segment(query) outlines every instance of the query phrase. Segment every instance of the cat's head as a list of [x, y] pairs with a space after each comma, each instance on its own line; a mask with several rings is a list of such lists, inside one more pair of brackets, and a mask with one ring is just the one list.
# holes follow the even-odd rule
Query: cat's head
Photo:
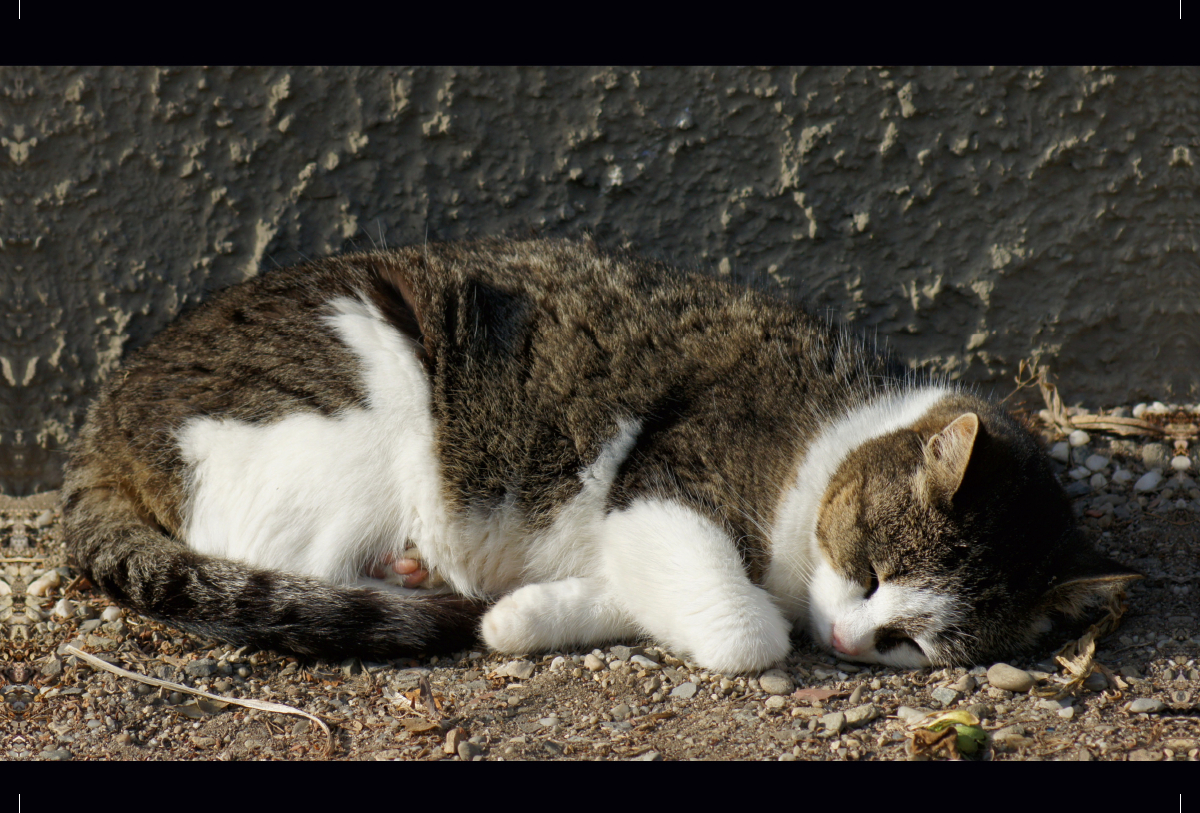
[[1092, 605], [1103, 603], [1138, 574], [1097, 554], [1083, 535], [1040, 443], [1002, 409], [970, 396], [954, 394], [909, 427], [870, 440], [849, 454], [832, 477], [820, 506], [814, 543], [818, 550], [809, 593], [809, 614], [814, 635], [847, 659], [910, 666], [984, 663], [1030, 648], [1058, 614], [1078, 618]]

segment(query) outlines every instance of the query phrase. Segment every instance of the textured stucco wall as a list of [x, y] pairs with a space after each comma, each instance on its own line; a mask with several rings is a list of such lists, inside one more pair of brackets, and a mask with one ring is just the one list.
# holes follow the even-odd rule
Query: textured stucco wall
[[1022, 357], [1049, 360], [1067, 398], [1101, 406], [1145, 396], [1195, 400], [1200, 375], [1196, 171], [1200, 122], [1196, 71], [1173, 69], [445, 69], [5, 69], [0, 72], [0, 489], [16, 494], [57, 484], [62, 453], [100, 379], [185, 307], [264, 268], [386, 239], [388, 245], [500, 233], [566, 235], [590, 231], [604, 244], [630, 243], [640, 251], [803, 299], [888, 340], [902, 355], [970, 380], [1006, 386]]

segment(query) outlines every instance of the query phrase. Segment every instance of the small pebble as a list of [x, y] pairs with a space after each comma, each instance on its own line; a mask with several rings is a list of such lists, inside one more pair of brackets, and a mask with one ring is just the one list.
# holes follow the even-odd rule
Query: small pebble
[[643, 655], [638, 654], [631, 657], [630, 662], [636, 666], [651, 671], [661, 669], [661, 665], [649, 658]]
[[988, 669], [987, 675], [989, 683], [992, 688], [1020, 693], [1027, 692], [1032, 688], [1035, 682], [1033, 676], [1024, 671], [1003, 663], [997, 663]]
[[944, 707], [948, 707], [952, 705], [958, 700], [960, 693], [954, 689], [947, 687], [941, 687], [934, 689], [931, 693], [931, 697], [935, 700], [941, 703]]
[[1085, 679], [1082, 685], [1085, 690], [1093, 692], [1101, 692], [1108, 688], [1108, 681], [1104, 674], [1098, 671], [1094, 671]]
[[1163, 479], [1161, 474], [1155, 470], [1151, 470], [1138, 479], [1134, 486], [1134, 490], [1138, 492], [1147, 492], [1152, 491], [1159, 486]]
[[1092, 474], [1091, 470], [1083, 466], [1079, 466], [1069, 471], [1069, 476], [1074, 480], [1083, 480]]
[[448, 732], [443, 748], [444, 753], [453, 755], [457, 753], [460, 744], [467, 741], [467, 736], [465, 730], [460, 727], [455, 727]]
[[1065, 440], [1054, 444], [1050, 451], [1050, 456], [1054, 459], [1065, 464], [1070, 462], [1070, 446]]
[[896, 716], [904, 722], [907, 723], [915, 719], [923, 717], [931, 713], [931, 710], [920, 707], [916, 707], [900, 706], [896, 712]]
[[1076, 448], [1084, 446], [1090, 441], [1090, 437], [1087, 432], [1080, 430], [1073, 430], [1068, 437], [1068, 441], [1071, 447]]
[[1165, 704], [1159, 700], [1151, 698], [1138, 698], [1131, 702], [1127, 710], [1132, 714], [1143, 713], [1155, 713], [1161, 711], [1166, 708]]
[[861, 684], [855, 687], [847, 701], [847, 706], [856, 706], [861, 704], [864, 693], [864, 689]]
[[1144, 465], [1148, 468], [1152, 468], [1165, 466], [1168, 459], [1166, 446], [1161, 443], [1150, 443], [1142, 445], [1141, 454]]
[[468, 741], [458, 743], [457, 754], [462, 761], [471, 761], [482, 753], [482, 746], [476, 743]]
[[567, 660], [562, 656], [557, 656], [552, 660], [549, 669], [552, 672], [560, 671], [566, 668]]
[[29, 583], [26, 589], [27, 595], [31, 595], [37, 597], [45, 597], [51, 590], [56, 589], [61, 585], [61, 577], [56, 570], [50, 570], [33, 581]]
[[691, 682], [685, 682], [672, 690], [669, 696], [682, 699], [689, 699], [695, 696], [697, 692], [697, 687], [695, 683]]
[[627, 720], [632, 714], [631, 708], [626, 704], [623, 703], [616, 706], [611, 710], [611, 714], [614, 719], [618, 721]]
[[1180, 455], [1172, 458], [1170, 464], [1172, 469], [1180, 472], [1187, 471], [1191, 466], [1191, 460], [1186, 456]]
[[761, 690], [770, 695], [783, 695], [790, 694], [794, 687], [794, 683], [788, 675], [781, 670], [774, 669], [766, 672], [760, 676], [758, 680]]
[[953, 684], [952, 688], [964, 694], [968, 694], [974, 691], [977, 687], [977, 679], [973, 676], [968, 674]]
[[628, 646], [620, 645], [614, 645], [610, 650], [616, 659], [623, 662], [629, 661], [636, 650]]
[[54, 606], [51, 613], [54, 617], [65, 620], [73, 616], [76, 610], [75, 605], [69, 600], [62, 597]]
[[651, 750], [631, 759], [630, 761], [662, 761], [662, 757], [660, 752]]
[[1134, 418], [1142, 418], [1148, 407], [1147, 403], [1141, 402], [1133, 406], [1132, 414]]
[[845, 725], [851, 728], [860, 726], [876, 718], [878, 714], [876, 707], [872, 704], [867, 704], [854, 708], [848, 709], [844, 714]]
[[1123, 484], [1133, 480], [1133, 474], [1124, 469], [1118, 469], [1113, 474], [1111, 479], [1114, 483]]
[[529, 678], [534, 674], [535, 666], [531, 661], [525, 660], [515, 660], [510, 662], [500, 669], [498, 673], [512, 677], [521, 680], [525, 680]]
[[120, 607], [114, 606], [110, 606], [105, 609], [101, 615], [101, 620], [106, 623], [120, 620], [123, 616], [123, 611]]
[[829, 714], [823, 715], [820, 720], [825, 729], [837, 733], [841, 733], [846, 727], [846, 714], [842, 712], [835, 712]]
[[1098, 490], [1103, 489], [1108, 483], [1108, 481], [1104, 474], [1100, 473], [1095, 473], [1089, 479], [1089, 484], [1093, 489]]
[[1066, 720], [1072, 719], [1075, 714], [1075, 708], [1073, 706], [1061, 709], [1057, 712], [1057, 716]]
[[786, 705], [786, 701], [784, 697], [780, 695], [773, 695], [768, 697], [764, 705], [769, 709], [778, 710], [782, 709]]
[[193, 677], [207, 677], [216, 673], [217, 669], [217, 664], [216, 660], [209, 658], [204, 658], [188, 662], [184, 665], [183, 670], [186, 675]]
[[1085, 460], [1084, 465], [1090, 470], [1094, 472], [1099, 472], [1107, 468], [1110, 462], [1108, 458], [1098, 454], [1093, 454]]
[[593, 653], [589, 653], [584, 659], [584, 667], [589, 670], [594, 672], [602, 670], [607, 668], [607, 664]]

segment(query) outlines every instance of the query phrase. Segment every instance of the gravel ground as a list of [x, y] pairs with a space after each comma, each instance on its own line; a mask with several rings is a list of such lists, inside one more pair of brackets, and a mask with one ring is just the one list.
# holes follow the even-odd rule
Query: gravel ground
[[[783, 667], [756, 677], [715, 675], [654, 646], [612, 646], [602, 650], [547, 653], [516, 660], [481, 650], [416, 661], [308, 663], [266, 651], [250, 652], [191, 636], [118, 609], [65, 566], [55, 493], [17, 500], [0, 496], [0, 678], [5, 702], [0, 709], [0, 758], [11, 760], [357, 759], [394, 760], [634, 759], [873, 760], [927, 759], [905, 723], [924, 711], [962, 708], [978, 716], [989, 737], [977, 760], [1200, 760], [1200, 571], [1200, 497], [1195, 446], [1057, 433], [1046, 431], [1086, 529], [1103, 551], [1147, 574], [1128, 593], [1128, 610], [1116, 631], [1098, 642], [1095, 671], [1074, 694], [1055, 701], [1038, 693], [1062, 674], [1051, 657], [1064, 640], [1010, 666], [913, 670], [849, 665], [801, 640]], [[290, 704], [330, 724], [332, 739], [306, 718], [209, 702], [97, 670], [64, 651], [70, 644], [132, 671], [224, 696]], [[1179, 425], [1200, 423], [1197, 413], [1179, 407], [1141, 406], [1107, 413]]]

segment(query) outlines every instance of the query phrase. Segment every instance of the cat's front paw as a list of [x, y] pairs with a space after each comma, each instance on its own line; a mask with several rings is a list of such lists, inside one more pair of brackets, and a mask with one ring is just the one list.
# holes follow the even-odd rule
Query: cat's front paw
[[791, 648], [790, 626], [761, 589], [755, 587], [744, 591], [742, 595], [726, 596], [724, 601], [699, 609], [689, 620], [687, 641], [681, 642], [698, 664], [719, 673], [731, 674], [759, 672], [783, 662]]
[[544, 636], [538, 622], [541, 604], [537, 595], [537, 585], [530, 585], [504, 596], [486, 613], [482, 621], [481, 634], [488, 646], [499, 652], [516, 654], [531, 652], [545, 647]]

